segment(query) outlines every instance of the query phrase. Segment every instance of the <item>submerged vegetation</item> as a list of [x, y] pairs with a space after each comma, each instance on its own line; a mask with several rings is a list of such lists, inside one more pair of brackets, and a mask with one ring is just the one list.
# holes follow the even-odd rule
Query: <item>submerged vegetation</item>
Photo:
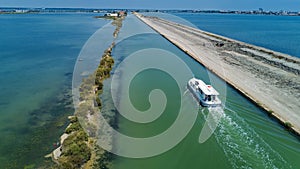
[[[69, 117], [70, 125], [66, 128], [65, 133], [67, 136], [62, 142], [61, 146], [58, 148], [61, 154], [56, 160], [53, 154], [52, 156], [56, 164], [51, 168], [68, 169], [82, 168], [87, 169], [96, 169], [100, 168], [105, 169], [111, 168], [111, 162], [113, 158], [112, 154], [97, 145], [97, 133], [102, 124], [98, 120], [99, 115], [98, 113], [102, 106], [100, 96], [103, 90], [103, 81], [110, 77], [110, 73], [114, 64], [114, 60], [112, 56], [112, 50], [115, 44], [113, 42], [110, 47], [104, 51], [98, 67], [94, 73], [84, 79], [79, 89], [80, 93], [80, 101], [74, 114], [76, 116]], [[113, 34], [114, 37], [118, 36], [124, 17], [117, 17], [112, 23], [116, 28]], [[110, 124], [115, 126], [114, 121], [115, 115], [110, 112], [100, 112]], [[112, 142], [112, 138], [108, 138], [108, 141]]]

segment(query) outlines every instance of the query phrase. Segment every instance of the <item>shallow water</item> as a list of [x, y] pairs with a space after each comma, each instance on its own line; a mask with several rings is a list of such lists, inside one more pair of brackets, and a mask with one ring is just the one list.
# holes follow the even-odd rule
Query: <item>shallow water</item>
[[88, 38], [98, 29], [105, 25], [108, 21], [94, 19], [91, 14], [28, 14], [24, 15], [0, 15], [0, 34], [1, 38], [0, 49], [0, 61], [1, 65], [0, 74], [0, 133], [1, 137], [0, 142], [0, 168], [22, 168], [26, 165], [31, 165], [38, 166], [38, 164], [44, 161], [44, 156], [52, 151], [56, 147], [52, 145], [57, 142], [60, 136], [67, 124], [67, 116], [73, 114], [73, 107], [71, 95], [72, 75], [75, 62], [82, 47]]

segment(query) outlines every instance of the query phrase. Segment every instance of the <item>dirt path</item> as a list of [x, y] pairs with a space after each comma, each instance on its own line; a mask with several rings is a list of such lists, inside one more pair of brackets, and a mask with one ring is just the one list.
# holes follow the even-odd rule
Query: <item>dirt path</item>
[[163, 36], [178, 47], [230, 84], [278, 119], [284, 124], [288, 126], [292, 125], [292, 129], [299, 134], [300, 132], [300, 59], [291, 56], [266, 49], [234, 40], [207, 32], [154, 17], [146, 17], [136, 14], [136, 16]]

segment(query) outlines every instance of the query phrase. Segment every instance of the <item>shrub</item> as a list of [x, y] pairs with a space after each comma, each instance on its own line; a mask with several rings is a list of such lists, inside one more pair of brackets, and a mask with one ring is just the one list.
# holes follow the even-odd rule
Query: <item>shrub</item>
[[274, 112], [275, 111], [270, 110], [266, 112], [269, 114], [267, 115], [271, 116]]
[[103, 106], [102, 105], [101, 101], [99, 97], [97, 97], [96, 100], [97, 106], [99, 107]]
[[71, 124], [72, 123], [78, 122], [78, 118], [75, 116], [71, 116], [69, 119]]
[[77, 142], [74, 142], [71, 144], [67, 146], [66, 145], [64, 150], [63, 148], [62, 157], [64, 157], [60, 160], [63, 160], [62, 165], [65, 168], [78, 168], [89, 160], [91, 156], [91, 151], [90, 149], [85, 142], [81, 141]]
[[284, 125], [286, 128], [292, 128], [293, 127], [291, 123], [289, 122], [285, 122]]
[[78, 122], [74, 123], [70, 123], [72, 124], [68, 127], [67, 128], [65, 132], [65, 133], [69, 134], [73, 132], [73, 131], [77, 131], [81, 129], [80, 123]]

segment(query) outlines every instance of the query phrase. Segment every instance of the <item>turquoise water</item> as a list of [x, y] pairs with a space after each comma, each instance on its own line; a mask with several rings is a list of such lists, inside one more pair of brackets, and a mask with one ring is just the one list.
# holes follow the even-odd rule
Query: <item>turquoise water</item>
[[280, 52], [289, 54], [293, 56], [300, 57], [300, 40], [300, 17], [275, 16], [259, 15], [237, 15], [205, 14], [180, 13], [175, 15], [187, 20], [193, 24], [200, 29], [221, 35], [255, 45], [260, 46], [274, 50]]
[[[107, 23], [107, 21], [93, 19], [92, 15], [82, 14], [50, 14], [40, 15], [34, 14], [30, 15], [0, 15], [0, 32], [2, 43], [0, 43], [0, 61], [1, 65], [0, 74], [0, 168], [22, 168], [26, 165], [35, 164], [36, 166], [45, 161], [43, 157], [54, 148], [53, 143], [57, 142], [67, 123], [67, 116], [73, 113], [73, 106], [71, 100], [71, 85], [73, 68], [78, 55], [82, 47], [89, 37], [98, 29]], [[226, 95], [222, 94], [226, 99], [225, 115], [215, 133], [208, 141], [203, 144], [198, 143], [199, 134], [203, 126], [204, 120], [209, 110], [200, 108], [197, 113], [197, 120], [192, 129], [184, 140], [174, 148], [158, 156], [140, 159], [134, 159], [119, 157], [115, 157], [114, 168], [119, 169], [152, 168], [191, 168], [276, 168], [300, 168], [300, 143], [298, 138], [288, 132], [274, 120], [266, 115], [266, 113], [226, 84], [227, 90]], [[135, 78], [132, 85], [138, 90], [131, 90], [131, 97], [137, 108], [144, 110], [148, 108], [145, 97], [151, 88], [161, 88], [166, 91], [170, 104], [161, 118], [157, 121], [145, 126], [133, 123], [119, 116], [119, 130], [124, 133], [135, 136], [145, 137], [162, 132], [176, 119], [176, 107], [178, 100], [177, 88], [166, 75], [154, 70], [144, 72]], [[174, 53], [188, 65], [196, 77], [203, 79], [209, 83], [207, 70], [146, 26], [132, 17], [128, 17], [125, 22], [118, 38], [125, 38], [138, 32], [144, 34], [136, 35], [119, 42], [113, 52], [116, 61], [116, 65], [135, 51], [147, 48], [160, 48]], [[181, 14], [196, 25], [205, 30], [200, 25], [222, 30], [222, 16], [225, 21], [233, 19], [235, 23], [251, 21], [250, 16], [229, 16], [208, 15], [207, 17], [190, 14]], [[290, 20], [291, 26], [284, 30], [272, 33], [277, 36], [271, 43], [281, 47], [281, 41], [277, 41], [277, 37], [283, 37], [297, 28], [297, 18], [283, 18], [279, 17], [281, 21]], [[255, 39], [244, 30], [240, 32], [236, 39], [245, 36], [254, 43]], [[300, 56], [289, 52], [299, 51], [297, 45], [287, 45], [291, 48], [285, 53]], [[240, 29], [227, 29], [227, 33], [230, 38]], [[276, 23], [275, 19], [262, 16], [266, 23]], [[107, 95], [103, 105], [112, 105], [109, 95]], [[270, 40], [260, 40], [261, 46], [271, 44]], [[105, 93], [109, 93], [109, 80], [105, 84]], [[292, 34], [293, 39], [290, 43], [296, 43], [297, 35]], [[143, 84], [147, 84], [147, 92], [144, 92]], [[255, 20], [259, 23], [259, 16], [254, 16]], [[216, 83], [223, 83], [220, 79], [216, 78]], [[193, 103], [193, 97], [186, 95]], [[239, 22], [235, 17], [242, 17]], [[219, 27], [213, 26], [219, 22]], [[273, 50], [281, 51], [279, 47]], [[207, 29], [215, 33], [222, 33]], [[257, 39], [261, 39], [268, 33], [264, 33], [264, 36]], [[108, 106], [109, 111], [114, 109]], [[199, 22], [198, 17], [203, 19]]]
[[53, 143], [57, 142], [60, 135], [63, 131], [67, 122], [67, 116], [73, 114], [73, 107], [71, 97], [72, 75], [75, 62], [82, 47], [89, 37], [98, 29], [105, 25], [108, 21], [94, 19], [91, 14], [29, 14], [27, 15], [0, 15], [0, 35], [1, 39], [0, 48], [0, 61], [1, 65], [0, 74], [0, 133], [1, 137], [0, 142], [0, 168], [22, 168], [26, 165], [37, 164], [44, 161], [43, 156], [51, 152], [54, 148]]
[[[221, 91], [221, 97], [226, 98], [224, 113], [223, 117], [213, 136], [204, 143], [199, 145], [198, 139], [206, 117], [211, 110], [205, 108], [201, 108], [194, 100], [192, 96], [186, 93], [190, 102], [194, 102], [194, 106], [198, 107], [198, 112], [186, 112], [197, 114], [196, 122], [191, 130], [185, 138], [176, 146], [172, 149], [159, 155], [148, 158], [128, 158], [117, 156], [116, 155], [113, 168], [116, 169], [154, 168], [159, 169], [166, 169], [205, 168], [209, 169], [220, 168], [228, 169], [235, 168], [300, 168], [300, 146], [299, 138], [288, 132], [275, 120], [269, 117], [266, 112], [258, 107], [230, 86], [226, 85], [227, 91], [224, 92], [219, 85], [215, 85], [216, 89]], [[168, 105], [160, 118], [148, 124], [134, 123], [121, 116], [118, 117], [119, 131], [125, 134], [136, 137], [146, 137], [153, 136], [164, 131], [173, 123], [176, 118], [177, 114], [178, 97], [184, 94], [178, 92], [178, 86], [174, 85], [174, 81], [167, 75], [159, 71], [151, 70], [141, 72], [134, 78], [130, 87], [130, 99], [137, 109], [146, 110], [149, 108], [148, 96], [151, 90], [159, 88], [164, 91], [168, 100]], [[150, 31], [146, 33], [132, 36], [118, 43], [114, 49], [113, 54], [116, 61], [116, 65], [136, 51], [151, 48], [157, 48], [172, 52], [185, 62], [192, 71], [195, 76], [202, 79], [207, 83], [211, 83], [210, 79], [213, 77], [215, 84], [224, 84], [222, 80], [209, 74], [206, 69], [170, 43], [162, 37], [154, 32]], [[121, 30], [120, 36], [126, 37], [128, 30], [135, 28], [136, 32], [147, 30], [147, 26], [142, 26], [140, 22], [131, 17], [126, 20], [124, 25], [129, 25]], [[111, 105], [111, 100], [108, 95], [104, 100], [103, 105]], [[109, 79], [106, 83], [104, 90], [109, 91]], [[160, 146], [158, 142], [152, 146]], [[116, 147], [118, 147], [118, 141], [116, 141]], [[140, 25], [137, 29], [136, 25]], [[178, 65], [178, 69], [182, 68]]]

